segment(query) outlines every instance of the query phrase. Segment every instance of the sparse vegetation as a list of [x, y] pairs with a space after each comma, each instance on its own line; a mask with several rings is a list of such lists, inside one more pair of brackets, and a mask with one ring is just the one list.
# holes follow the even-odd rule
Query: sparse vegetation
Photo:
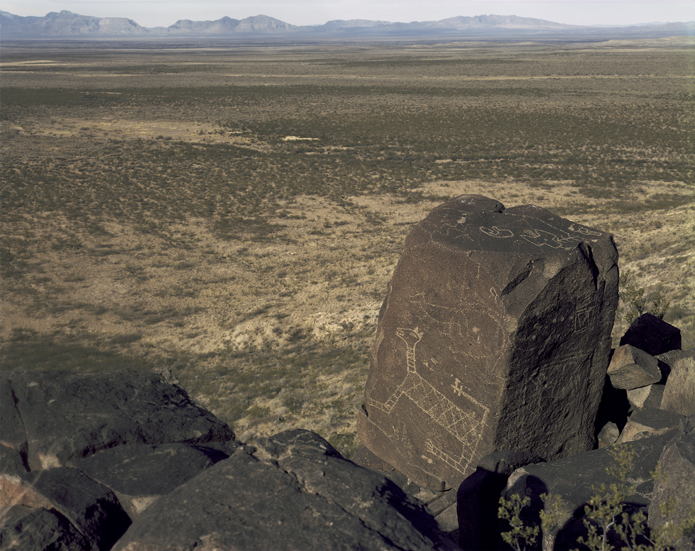
[[691, 43], [663, 40], [635, 44], [627, 50], [612, 44], [550, 45], [377, 45], [229, 47], [222, 42], [209, 49], [152, 42], [123, 50], [112, 42], [64, 45], [3, 42], [0, 192], [0, 266], [3, 288], [2, 369], [55, 366], [70, 369], [170, 366], [194, 397], [248, 438], [298, 426], [314, 429], [346, 451], [354, 448], [355, 412], [361, 400], [378, 310], [407, 232], [437, 204], [461, 193], [482, 193], [512, 205], [536, 202], [560, 215], [616, 234], [623, 268], [629, 268], [635, 288], [658, 289], [671, 305], [665, 318], [683, 329], [685, 347], [695, 344], [693, 274], [695, 242], [694, 96], [689, 88]]
[[[614, 461], [605, 471], [616, 481], [610, 484], [603, 484], [591, 488], [595, 493], [584, 508], [583, 521], [587, 535], [578, 537], [577, 542], [580, 546], [574, 551], [606, 551], [610, 549], [618, 549], [633, 551], [668, 551], [693, 548], [691, 542], [695, 534], [695, 506], [684, 521], [679, 523], [667, 522], [662, 526], [651, 531], [647, 525], [647, 517], [642, 509], [628, 503], [628, 498], [635, 493], [636, 487], [628, 481], [634, 460], [634, 451], [626, 445], [616, 445], [610, 450]], [[499, 518], [508, 521], [510, 529], [501, 534], [503, 540], [517, 551], [534, 548], [542, 527], [531, 525], [523, 515], [523, 510], [530, 505], [530, 498], [513, 494], [508, 498], [500, 498]], [[560, 527], [563, 506], [562, 496], [542, 494], [545, 508], [540, 515], [543, 532], [551, 532]], [[667, 519], [672, 518], [678, 504], [670, 500], [660, 505], [662, 514]], [[663, 478], [666, 474], [659, 464], [652, 475], [656, 478]]]

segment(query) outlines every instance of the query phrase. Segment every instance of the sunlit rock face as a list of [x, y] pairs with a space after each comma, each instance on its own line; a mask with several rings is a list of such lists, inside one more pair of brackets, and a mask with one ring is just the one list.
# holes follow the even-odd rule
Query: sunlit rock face
[[474, 468], [479, 458], [495, 450], [512, 449], [532, 452], [548, 460], [592, 449], [594, 441], [594, 425], [610, 355], [610, 336], [618, 299], [618, 253], [611, 235], [571, 222], [532, 204], [506, 209], [500, 202], [478, 195], [463, 195], [436, 207], [409, 235], [382, 306], [365, 394], [365, 404], [357, 422], [360, 439], [369, 449], [422, 486], [439, 489], [458, 485]]

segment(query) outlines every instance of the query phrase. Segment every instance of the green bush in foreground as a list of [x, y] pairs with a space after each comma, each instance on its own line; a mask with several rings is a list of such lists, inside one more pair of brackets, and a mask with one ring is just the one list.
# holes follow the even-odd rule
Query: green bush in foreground
[[[680, 523], [666, 522], [663, 526], [650, 530], [647, 525], [647, 517], [641, 510], [635, 513], [627, 512], [626, 499], [635, 492], [636, 487], [627, 481], [634, 459], [634, 450], [624, 445], [617, 445], [611, 451], [615, 462], [607, 469], [607, 473], [616, 478], [619, 482], [592, 487], [595, 493], [584, 509], [585, 514], [583, 522], [587, 530], [587, 537], [581, 536], [577, 541], [581, 548], [593, 551], [605, 551], [611, 549], [638, 551], [656, 550], [663, 551], [695, 550], [692, 542], [695, 535], [695, 505], [691, 510], [689, 516]], [[522, 551], [535, 548], [541, 529], [546, 533], [556, 530], [562, 521], [563, 502], [561, 496], [540, 495], [546, 507], [540, 514], [541, 526], [527, 526], [521, 517], [522, 510], [530, 504], [530, 498], [514, 494], [508, 499], [500, 497], [499, 518], [509, 522], [510, 530], [501, 534], [503, 540], [516, 551]], [[678, 505], [673, 499], [660, 505], [661, 513], [665, 519], [672, 518]], [[666, 477], [663, 468], [658, 464], [653, 476], [659, 481]]]

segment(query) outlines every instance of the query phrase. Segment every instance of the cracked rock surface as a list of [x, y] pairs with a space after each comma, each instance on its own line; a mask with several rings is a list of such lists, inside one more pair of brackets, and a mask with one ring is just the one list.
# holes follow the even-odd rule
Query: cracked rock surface
[[326, 441], [314, 433], [302, 430], [291, 430], [254, 442], [255, 446], [242, 446], [229, 458], [218, 463], [154, 503], [140, 515], [114, 549], [122, 550], [253, 549], [324, 549], [403, 550], [454, 549], [453, 544], [436, 536], [435, 524], [431, 515], [385, 476], [360, 467], [345, 459]]

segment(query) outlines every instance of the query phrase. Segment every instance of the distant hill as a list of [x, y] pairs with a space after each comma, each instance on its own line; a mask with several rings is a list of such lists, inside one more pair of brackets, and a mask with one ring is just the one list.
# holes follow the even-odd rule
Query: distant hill
[[180, 20], [168, 27], [145, 28], [131, 19], [114, 17], [104, 18], [76, 14], [68, 11], [52, 12], [43, 17], [29, 16], [25, 18], [0, 10], [0, 31], [2, 39], [77, 38], [207, 37], [246, 38], [255, 36], [265, 38], [302, 37], [326, 39], [334, 38], [343, 39], [352, 37], [383, 38], [453, 37], [498, 38], [532, 37], [561, 39], [602, 38], [653, 38], [669, 36], [695, 35], [695, 22], [681, 23], [658, 23], [646, 25], [615, 27], [598, 27], [569, 25], [538, 19], [514, 16], [484, 15], [469, 17], [459, 16], [436, 21], [400, 23], [363, 20], [333, 20], [322, 25], [295, 26], [262, 14], [240, 20], [226, 17], [213, 21]]

